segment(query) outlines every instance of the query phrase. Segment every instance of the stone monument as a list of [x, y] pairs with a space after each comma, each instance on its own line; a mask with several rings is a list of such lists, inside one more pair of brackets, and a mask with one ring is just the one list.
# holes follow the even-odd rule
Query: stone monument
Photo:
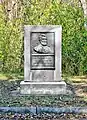
[[21, 94], [58, 94], [65, 94], [66, 92], [66, 84], [63, 80], [62, 82], [61, 73], [61, 47], [62, 31], [62, 27], [57, 25], [41, 25], [37, 26], [33, 25], [25, 25], [24, 28], [24, 82], [23, 80], [20, 84], [21, 89], [20, 90]]

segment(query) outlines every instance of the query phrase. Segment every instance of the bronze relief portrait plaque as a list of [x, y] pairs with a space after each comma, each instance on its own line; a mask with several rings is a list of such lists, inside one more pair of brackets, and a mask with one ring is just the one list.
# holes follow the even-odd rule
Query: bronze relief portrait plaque
[[29, 58], [31, 58], [30, 62], [31, 60], [31, 70], [54, 70], [55, 68], [55, 33], [53, 32], [31, 32], [30, 37], [30, 46], [31, 44], [30, 49], [31, 57]]

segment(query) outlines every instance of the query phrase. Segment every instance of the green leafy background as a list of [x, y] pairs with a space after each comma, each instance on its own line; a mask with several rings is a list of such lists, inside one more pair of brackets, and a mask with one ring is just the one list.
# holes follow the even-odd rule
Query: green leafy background
[[16, 72], [18, 73], [23, 72], [23, 60], [24, 62], [23, 55], [24, 55], [23, 51], [24, 47], [23, 43], [24, 35], [23, 26], [26, 25], [62, 25], [63, 30], [62, 33], [62, 72], [63, 74], [72, 75], [83, 75], [87, 73], [87, 31], [84, 27], [84, 17], [82, 7], [78, 7], [80, 6], [76, 3], [74, 5], [72, 4], [60, 3], [59, 1], [55, 0], [44, 0], [44, 3], [43, 0], [32, 0], [31, 2], [28, 0], [24, 1], [22, 1], [22, 11], [21, 15], [22, 17], [15, 18], [12, 20], [7, 20], [6, 15], [4, 11], [3, 5], [0, 5], [0, 71], [3, 72]]

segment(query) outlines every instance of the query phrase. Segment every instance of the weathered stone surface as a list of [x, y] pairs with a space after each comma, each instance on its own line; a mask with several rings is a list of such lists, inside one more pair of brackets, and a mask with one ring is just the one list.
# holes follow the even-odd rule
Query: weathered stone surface
[[35, 81], [40, 82], [45, 82], [49, 81], [50, 82], [51, 81], [52, 82], [54, 78], [54, 71], [52, 70], [32, 70], [32, 81], [33, 81], [37, 82]]
[[62, 27], [57, 25], [38, 25], [40, 26], [32, 25], [28, 25], [24, 26], [24, 28], [25, 33], [24, 36], [24, 81], [23, 81], [20, 83], [21, 87], [21, 93], [24, 94], [65, 94], [66, 92], [66, 85], [64, 81], [62, 81], [61, 74], [61, 43], [62, 31]]
[[50, 94], [48, 95], [53, 94], [65, 94], [66, 92], [66, 86], [65, 82], [61, 81], [62, 82], [26, 82], [22, 81], [21, 84], [21, 93], [24, 94], [41, 94], [39, 95], [46, 94]]
[[[87, 107], [60, 107], [62, 108], [58, 107], [39, 107], [35, 106], [37, 107], [0, 107], [0, 113], [5, 113], [3, 114], [8, 113], [16, 113], [17, 116], [18, 113], [23, 114], [29, 113], [33, 115], [37, 115], [40, 114], [40, 115], [44, 113], [47, 113], [52, 114], [53, 113], [58, 114], [62, 114], [67, 113], [65, 114], [69, 113], [67, 114], [73, 114], [74, 112], [74, 116], [76, 114], [80, 114], [84, 113], [87, 114]], [[4, 118], [3, 120], [5, 120]], [[84, 120], [83, 118], [82, 120]], [[87, 120], [86, 118], [85, 120]]]

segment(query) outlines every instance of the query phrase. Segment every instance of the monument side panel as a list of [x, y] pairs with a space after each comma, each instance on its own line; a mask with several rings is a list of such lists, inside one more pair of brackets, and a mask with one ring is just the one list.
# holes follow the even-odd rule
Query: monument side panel
[[30, 72], [31, 74], [30, 69], [30, 34], [29, 29], [26, 25], [24, 28], [24, 81], [30, 81]]
[[55, 29], [55, 68], [56, 66], [54, 73], [54, 81], [61, 81], [62, 80], [61, 75], [61, 47], [62, 33], [62, 27], [61, 26]]

